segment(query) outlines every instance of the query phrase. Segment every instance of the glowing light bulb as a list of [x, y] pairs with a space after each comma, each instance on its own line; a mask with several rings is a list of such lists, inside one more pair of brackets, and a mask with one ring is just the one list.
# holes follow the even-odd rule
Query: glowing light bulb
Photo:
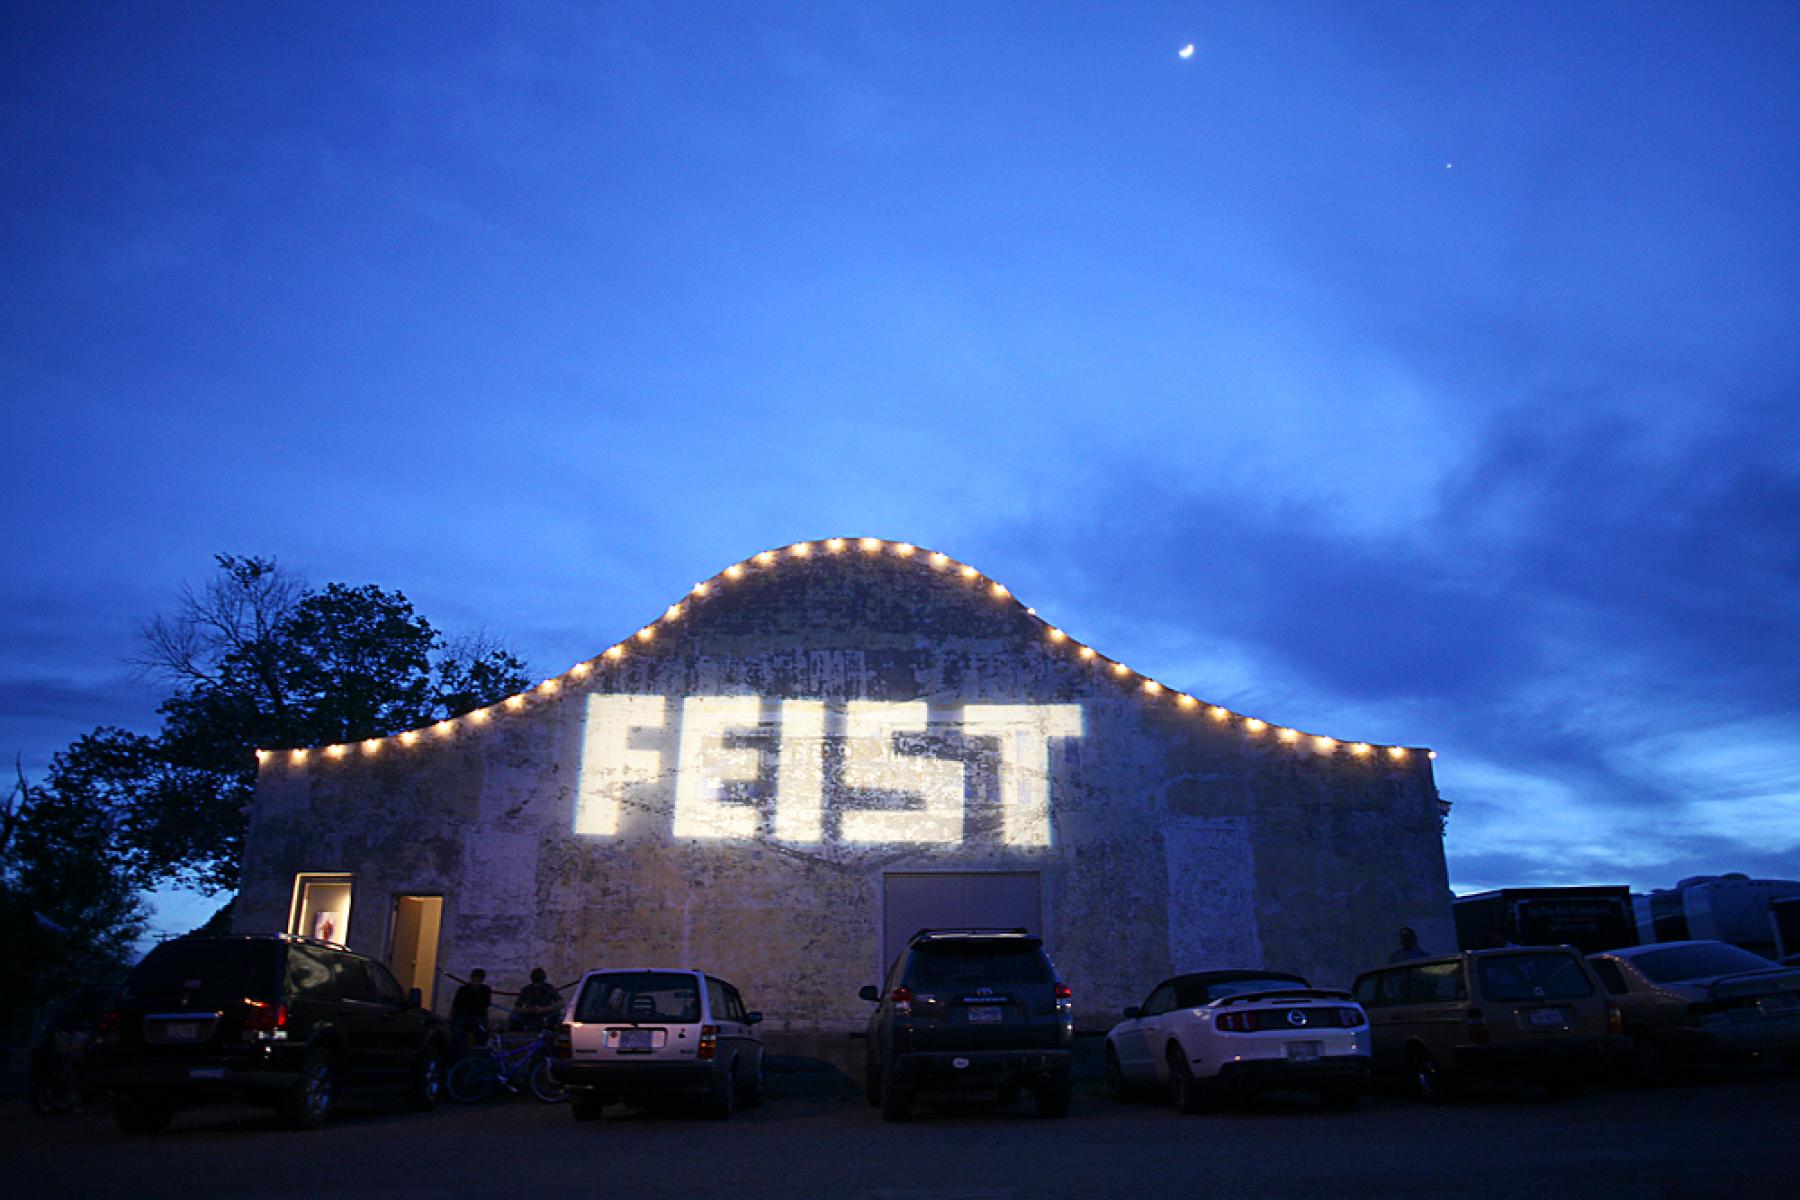
[[863, 537], [859, 543], [860, 547], [864, 552], [873, 553], [881, 549], [883, 543], [878, 539], [870, 537]]
[[592, 668], [590, 662], [584, 661], [578, 663], [571, 667], [568, 673], [575, 678], [584, 678], [589, 674]]
[[478, 724], [486, 723], [490, 718], [491, 714], [489, 709], [484, 708], [473, 710], [466, 715], [471, 722]]
[[703, 597], [708, 593], [709, 589], [708, 585], [704, 582], [696, 582], [691, 590], [691, 594], [697, 597]]
[[941, 569], [947, 565], [950, 561], [947, 555], [940, 552], [934, 552], [930, 557], [930, 563], [935, 568]]
[[656, 636], [654, 627], [647, 626], [639, 630], [636, 636], [640, 641], [649, 642]]
[[1315, 749], [1322, 753], [1328, 753], [1335, 749], [1338, 743], [1335, 739], [1327, 736], [1316, 736], [1313, 743]]
[[674, 620], [679, 618], [683, 613], [683, 607], [678, 602], [665, 610], [664, 620]]
[[907, 543], [899, 543], [894, 547], [895, 553], [901, 557], [909, 557], [915, 553], [917, 548], [913, 544]]
[[341, 744], [336, 744], [326, 748], [326, 756], [336, 759], [344, 757], [347, 752], [347, 748]]
[[537, 690], [546, 694], [550, 694], [556, 692], [559, 688], [559, 681], [554, 678], [548, 678], [541, 682], [538, 686]]
[[1352, 744], [1351, 749], [1352, 753], [1360, 758], [1371, 754], [1372, 747], [1368, 744], [1359, 742]]
[[1187, 694], [1181, 694], [1178, 701], [1181, 707], [1188, 708], [1192, 708], [1197, 706], [1198, 702], [1195, 697]]
[[843, 551], [846, 544], [845, 539], [839, 537], [835, 537], [827, 540], [826, 544], [829, 551], [833, 553], [838, 553]]
[[1096, 657], [1096, 652], [1093, 647], [1084, 645], [1080, 650], [1080, 657], [1084, 659], [1092, 659]]
[[404, 745], [411, 746], [417, 743], [420, 735], [417, 731], [409, 730], [402, 733], [399, 737], [400, 742]]
[[259, 763], [266, 761], [270, 756], [270, 752], [260, 748], [255, 750], [255, 756]]
[[1428, 759], [1435, 760], [1437, 757], [1437, 752], [1434, 750], [1429, 750], [1427, 754]]
[[1067, 637], [1066, 633], [1058, 628], [1053, 627], [1048, 630], [1048, 636], [1052, 642], [1062, 643]]
[[290, 757], [292, 762], [297, 763], [301, 763], [305, 761], [307, 757], [307, 751], [304, 749], [296, 749], [291, 752]]
[[1116, 676], [1123, 676], [1129, 673], [1129, 669], [1125, 664], [1118, 662], [1114, 662], [1111, 669]]
[[434, 726], [436, 733], [441, 737], [448, 737], [454, 732], [454, 722], [448, 719], [437, 722]]
[[383, 745], [383, 739], [377, 738], [366, 739], [362, 744], [362, 749], [366, 755], [374, 755], [379, 753]]
[[1143, 686], [1144, 691], [1151, 694], [1159, 694], [1164, 690], [1161, 684], [1154, 680], [1146, 680]]
[[1404, 760], [1407, 756], [1407, 752], [1405, 748], [1398, 746], [1389, 746], [1388, 753], [1391, 758], [1395, 760]]
[[1245, 721], [1245, 728], [1252, 733], [1259, 733], [1263, 731], [1268, 727], [1266, 722], [1255, 718], [1251, 718]]
[[1278, 736], [1282, 741], [1291, 743], [1297, 741], [1300, 735], [1297, 731], [1290, 728], [1281, 728], [1278, 732]]
[[797, 543], [790, 547], [790, 552], [794, 557], [803, 558], [810, 556], [812, 552], [812, 547], [810, 543], [805, 542]]
[[523, 707], [526, 701], [524, 694], [516, 694], [507, 698], [505, 704], [508, 709], [517, 710]]
[[973, 579], [978, 575], [978, 571], [972, 566], [968, 565], [964, 565], [961, 569], [961, 574], [964, 578]]
[[1007, 588], [1002, 584], [996, 582], [991, 587], [991, 592], [994, 597], [999, 598], [1005, 598], [1010, 594]]
[[620, 659], [624, 653], [624, 648], [623, 644], [615, 644], [607, 649], [604, 653], [604, 657], [615, 660]]
[[1220, 706], [1215, 705], [1209, 707], [1208, 712], [1213, 719], [1219, 721], [1223, 721], [1227, 719], [1230, 714], [1228, 710]]
[[754, 556], [754, 561], [760, 565], [768, 565], [774, 562], [776, 557], [773, 551], [766, 550]]
[[742, 564], [734, 564], [725, 570], [724, 574], [729, 578], [733, 580], [741, 578], [744, 573], [744, 569]]

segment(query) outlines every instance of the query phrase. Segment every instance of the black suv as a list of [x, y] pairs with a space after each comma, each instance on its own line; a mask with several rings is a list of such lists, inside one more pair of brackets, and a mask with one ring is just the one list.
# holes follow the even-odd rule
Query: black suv
[[891, 1121], [905, 1121], [917, 1092], [996, 1089], [1004, 1102], [1030, 1087], [1041, 1115], [1061, 1118], [1069, 1111], [1073, 1033], [1072, 991], [1059, 980], [1040, 940], [1021, 929], [924, 929], [915, 934], [888, 972], [885, 989], [862, 987], [860, 998], [878, 1004], [868, 1025], [865, 1080], [868, 1099]]
[[382, 964], [332, 944], [285, 935], [179, 939], [158, 945], [132, 970], [99, 1023], [105, 1074], [118, 1126], [127, 1132], [154, 1132], [166, 1127], [176, 1108], [224, 1097], [273, 1107], [297, 1128], [315, 1128], [324, 1122], [341, 1090], [389, 1091], [403, 1094], [410, 1108], [429, 1109], [438, 1101], [447, 1039], [444, 1021], [421, 1007], [417, 988], [408, 996]]

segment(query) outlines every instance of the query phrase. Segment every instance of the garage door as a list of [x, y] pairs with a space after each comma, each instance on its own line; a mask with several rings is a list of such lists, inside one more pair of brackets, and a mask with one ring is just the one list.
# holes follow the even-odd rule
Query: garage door
[[966, 873], [892, 873], [884, 875], [883, 938], [881, 968], [884, 972], [905, 946], [909, 937], [921, 928], [954, 927], [1024, 928], [1033, 933], [1042, 933], [1041, 886], [1038, 872], [970, 872]]

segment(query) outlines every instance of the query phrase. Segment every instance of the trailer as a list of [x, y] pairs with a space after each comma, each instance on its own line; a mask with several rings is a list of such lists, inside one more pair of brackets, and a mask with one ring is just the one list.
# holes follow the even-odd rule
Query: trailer
[[1641, 942], [1704, 939], [1725, 941], [1770, 958], [1791, 952], [1800, 938], [1800, 931], [1788, 933], [1786, 950], [1779, 949], [1782, 934], [1775, 917], [1775, 907], [1800, 898], [1800, 881], [1752, 878], [1739, 872], [1715, 876], [1696, 876], [1683, 879], [1674, 888], [1657, 890], [1633, 898]]
[[1571, 945], [1586, 954], [1639, 944], [1629, 887], [1608, 885], [1500, 889], [1454, 898], [1452, 908], [1460, 949], [1469, 950], [1508, 945]]

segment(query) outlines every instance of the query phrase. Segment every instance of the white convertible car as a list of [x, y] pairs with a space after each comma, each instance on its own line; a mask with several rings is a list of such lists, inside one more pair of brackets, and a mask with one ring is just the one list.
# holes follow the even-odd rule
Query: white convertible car
[[1330, 1107], [1352, 1108], [1367, 1086], [1371, 1067], [1371, 1041], [1367, 1016], [1348, 992], [1313, 988], [1299, 975], [1241, 968], [1180, 975], [1160, 983], [1142, 1005], [1125, 1009], [1125, 1020], [1108, 1032], [1105, 1050], [1107, 1086], [1116, 1099], [1151, 1085], [1163, 1087], [1181, 1112], [1199, 1111], [1210, 1094], [1297, 1090], [1317, 1092]]

